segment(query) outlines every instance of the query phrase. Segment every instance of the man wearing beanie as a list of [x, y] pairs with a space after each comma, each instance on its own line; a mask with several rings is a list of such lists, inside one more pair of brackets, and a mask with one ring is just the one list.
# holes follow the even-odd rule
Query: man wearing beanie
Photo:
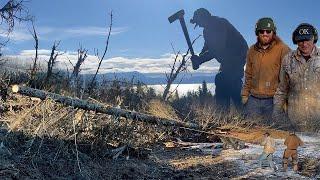
[[288, 103], [288, 109], [287, 111], [290, 121], [296, 126], [310, 130], [319, 130], [319, 125], [318, 125], [320, 118], [320, 49], [315, 46], [318, 39], [318, 34], [316, 28], [310, 24], [306, 23], [301, 23], [294, 31], [292, 35], [292, 42], [298, 46], [296, 50], [287, 54], [283, 60], [280, 73], [280, 82], [274, 98], [274, 116], [283, 113], [283, 104]]
[[245, 82], [241, 94], [242, 98], [242, 102], [245, 106], [246, 115], [250, 118], [254, 118], [258, 121], [268, 124], [271, 123], [272, 114], [273, 110], [273, 97], [277, 88], [279, 80], [279, 76], [281, 61], [284, 56], [290, 51], [289, 47], [277, 36], [276, 31], [276, 27], [272, 18], [265, 17], [258, 20], [256, 24], [255, 31], [257, 38], [257, 42], [249, 48], [247, 55], [245, 70]]

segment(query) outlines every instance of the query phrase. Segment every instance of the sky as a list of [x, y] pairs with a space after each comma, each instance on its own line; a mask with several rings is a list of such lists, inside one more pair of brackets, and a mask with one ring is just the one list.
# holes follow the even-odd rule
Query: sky
[[[251, 46], [256, 40], [254, 32], [255, 23], [259, 18], [268, 16], [273, 18], [277, 27], [277, 33], [291, 48], [295, 48], [291, 41], [291, 35], [298, 23], [307, 22], [313, 24], [316, 28], [320, 28], [320, 15], [318, 11], [320, 1], [312, 0], [270, 0], [266, 1], [250, 0], [135, 0], [28, 0], [25, 5], [35, 20], [35, 27], [39, 37], [39, 48], [44, 60], [47, 58], [54, 41], [60, 41], [59, 50], [65, 54], [60, 57], [61, 64], [70, 65], [69, 61], [76, 62], [77, 50], [80, 46], [88, 50], [89, 56], [84, 69], [91, 73], [97, 62], [94, 52], [96, 48], [101, 56], [104, 49], [110, 22], [110, 12], [113, 12], [113, 23], [108, 50], [103, 65], [103, 72], [133, 71], [146, 72], [170, 72], [169, 64], [173, 63], [174, 52], [186, 52], [187, 46], [179, 22], [170, 24], [167, 17], [184, 8], [186, 22], [191, 40], [202, 34], [202, 28], [194, 28], [189, 22], [195, 10], [202, 7], [208, 9], [213, 15], [223, 17], [233, 24], [244, 37]], [[30, 33], [31, 23], [21, 23], [16, 25], [8, 43], [3, 50], [4, 55], [21, 58], [31, 62], [34, 52], [34, 41]], [[197, 72], [214, 72], [218, 70], [219, 63], [213, 60], [201, 67]], [[203, 44], [203, 39], [199, 38], [194, 45], [195, 52], [200, 52]], [[5, 0], [1, 0], [0, 6], [4, 4]]]

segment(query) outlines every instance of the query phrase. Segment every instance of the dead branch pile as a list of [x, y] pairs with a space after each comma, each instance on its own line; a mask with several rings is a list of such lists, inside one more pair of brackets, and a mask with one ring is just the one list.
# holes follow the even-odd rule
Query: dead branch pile
[[320, 158], [309, 157], [305, 157], [298, 160], [302, 163], [299, 163], [303, 166], [301, 168], [302, 172], [301, 172], [304, 176], [313, 177], [320, 177]]
[[220, 110], [214, 104], [202, 105], [197, 104], [193, 104], [191, 108], [192, 108], [192, 112], [194, 113], [194, 117], [195, 121], [199, 123], [199, 126], [203, 129], [215, 129], [219, 127], [222, 127], [230, 129], [243, 127], [244, 128], [249, 128], [254, 125], [253, 124], [254, 121], [248, 121], [248, 120], [244, 118], [244, 116], [237, 112], [232, 111], [228, 113], [226, 113]]
[[133, 120], [146, 122], [154, 124], [161, 124], [167, 126], [178, 126], [191, 127], [193, 128], [198, 126], [193, 123], [184, 122], [177, 120], [163, 118], [156, 116], [152, 116], [148, 114], [140, 113], [135, 111], [131, 111], [115, 107], [108, 106], [102, 105], [98, 103], [94, 103], [76, 98], [65, 96], [45, 91], [18, 85], [15, 85], [11, 88], [13, 92], [32, 97], [41, 98], [39, 99], [44, 100], [47, 98], [52, 98], [56, 102], [62, 103], [67, 106], [71, 106], [75, 108], [80, 108], [84, 110], [94, 111], [98, 113], [101, 113], [116, 116], [132, 119]]
[[66, 107], [60, 104], [53, 102], [53, 100], [49, 99], [42, 101], [40, 99], [23, 97], [19, 95], [15, 95], [8, 102], [6, 106], [9, 111], [1, 118], [1, 121], [6, 124], [10, 131], [22, 131], [31, 136], [59, 138], [65, 140], [73, 140], [76, 135], [79, 141], [86, 141], [91, 142], [91, 144], [97, 143], [110, 144], [117, 146], [120, 144], [129, 144], [135, 147], [136, 146], [142, 147], [153, 143], [164, 137], [164, 132], [171, 129], [169, 128], [165, 129], [159, 126], [146, 124], [129, 120], [124, 118], [87, 111], [80, 109], [75, 109], [71, 107]]
[[171, 133], [174, 131], [173, 128], [149, 124], [109, 115], [102, 114], [64, 106], [50, 99], [42, 100], [35, 98], [31, 98], [15, 94], [9, 97], [4, 105], [5, 109], [4, 113], [0, 115], [0, 127], [4, 130], [0, 135], [0, 142], [4, 147], [0, 146], [0, 154], [1, 158], [0, 177], [6, 177], [20, 179], [28, 178], [47, 179], [48, 177], [58, 179], [64, 177], [92, 179], [107, 179], [115, 176], [97, 177], [100, 175], [106, 175], [104, 167], [107, 160], [121, 158], [130, 158], [135, 157], [143, 159], [147, 157], [150, 152], [148, 148], [157, 144], [157, 142], [169, 139]]

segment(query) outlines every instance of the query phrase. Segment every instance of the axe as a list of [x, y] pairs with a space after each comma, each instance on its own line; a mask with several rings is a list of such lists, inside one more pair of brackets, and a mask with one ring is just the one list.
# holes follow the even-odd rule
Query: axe
[[191, 55], [194, 55], [194, 51], [190, 39], [187, 28], [185, 23], [184, 16], [185, 13], [183, 9], [175, 13], [168, 18], [169, 22], [171, 23], [177, 20], [178, 19], [179, 19], [183, 32], [189, 48]]

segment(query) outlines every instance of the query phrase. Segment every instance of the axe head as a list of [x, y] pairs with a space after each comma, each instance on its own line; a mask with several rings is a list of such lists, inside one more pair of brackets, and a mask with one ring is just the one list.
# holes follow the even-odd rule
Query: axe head
[[183, 9], [175, 13], [168, 18], [169, 22], [171, 23], [178, 19], [182, 19], [185, 13]]

